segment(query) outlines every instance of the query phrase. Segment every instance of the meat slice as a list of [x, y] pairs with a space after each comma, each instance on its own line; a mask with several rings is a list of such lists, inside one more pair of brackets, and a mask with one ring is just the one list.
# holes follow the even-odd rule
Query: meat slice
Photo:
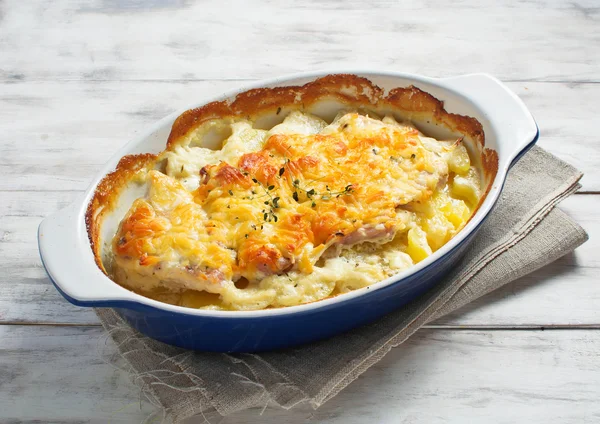
[[393, 226], [386, 226], [383, 224], [371, 225], [367, 225], [356, 230], [346, 235], [338, 234], [337, 237], [332, 237], [327, 244], [327, 248], [320, 257], [327, 258], [331, 258], [338, 257], [341, 253], [343, 249], [348, 249], [363, 243], [371, 243], [384, 244], [393, 240], [399, 230], [405, 227], [403, 223]]
[[385, 224], [378, 224], [374, 226], [365, 226], [349, 234], [342, 237], [337, 242], [342, 246], [348, 247], [365, 242], [387, 243], [393, 239], [398, 229], [393, 227], [386, 228]]

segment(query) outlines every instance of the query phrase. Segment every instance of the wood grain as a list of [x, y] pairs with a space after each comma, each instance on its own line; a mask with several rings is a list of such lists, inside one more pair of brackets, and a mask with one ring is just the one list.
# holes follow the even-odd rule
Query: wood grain
[[[574, 423], [594, 423], [600, 419], [600, 405], [597, 400], [600, 371], [597, 353], [598, 330], [561, 331], [444, 331], [423, 329], [408, 341], [391, 352], [335, 398], [316, 411], [304, 406], [291, 411], [269, 409], [260, 416], [260, 410], [250, 410], [222, 419], [209, 415], [211, 423], [231, 424], [244, 423], [304, 423], [308, 422], [356, 424], [365, 423], [495, 422], [500, 423], [527, 422], [532, 424], [549, 422]], [[125, 376], [100, 359], [99, 348], [103, 348], [104, 339], [100, 328], [71, 327], [0, 326], [0, 418], [1, 422], [121, 423], [142, 422], [154, 409], [144, 402], [140, 411], [139, 392]], [[204, 422], [202, 418], [189, 420], [187, 424]], [[115, 352], [110, 343], [105, 352]]]
[[0, 78], [6, 81], [107, 80], [186, 80], [259, 78], [312, 69], [335, 67], [349, 68], [357, 66], [400, 70], [434, 76], [455, 75], [479, 71], [491, 72], [503, 80], [598, 81], [600, 73], [599, 51], [590, 47], [598, 45], [600, 12], [594, 0], [582, 0], [567, 3], [554, 0], [541, 0], [514, 4], [488, 3], [482, 8], [479, 1], [469, 0], [451, 4], [441, 0], [430, 0], [418, 2], [305, 0], [290, 2], [257, 1], [250, 3], [239, 1], [200, 2], [168, 0], [146, 2], [105, 0], [55, 1], [50, 9], [44, 1], [22, 3], [17, 0], [7, 0], [2, 3], [3, 20], [0, 34], [3, 50]]
[[[567, 423], [593, 423], [600, 420], [600, 407], [595, 404], [599, 369], [594, 346], [598, 331], [540, 331], [524, 332], [496, 331], [490, 332], [419, 330], [409, 341], [395, 349], [337, 396], [318, 410], [290, 411], [268, 410], [261, 416], [259, 410], [249, 411], [225, 418], [219, 424], [281, 423], [296, 424], [309, 422], [333, 424], [383, 423], [457, 423], [476, 422], [513, 423], [517, 422], [538, 423], [554, 422]], [[201, 423], [201, 418], [195, 418], [186, 424]]]
[[[149, 82], [100, 82], [75, 81], [58, 83], [44, 82], [23, 82], [12, 84], [0, 84], [0, 118], [3, 130], [0, 135], [0, 191], [45, 191], [84, 190], [90, 180], [107, 160], [123, 145], [160, 118], [194, 103], [201, 97], [217, 95], [225, 90], [242, 86], [244, 82], [236, 81]], [[595, 104], [600, 96], [600, 84], [542, 83], [509, 83], [510, 88], [523, 98], [537, 120], [542, 133], [538, 144], [582, 170], [585, 174], [582, 182], [584, 191], [600, 191], [599, 150], [600, 136], [595, 129]]]
[[[76, 327], [70, 328], [54, 327], [0, 326], [0, 411], [0, 423], [36, 421], [40, 423], [56, 422], [81, 423], [87, 422], [122, 423], [139, 422], [153, 411], [153, 407], [146, 403], [141, 410], [139, 393], [128, 379], [127, 374], [107, 363], [100, 354], [104, 348], [104, 338], [99, 328]], [[114, 351], [112, 344], [107, 354]]]

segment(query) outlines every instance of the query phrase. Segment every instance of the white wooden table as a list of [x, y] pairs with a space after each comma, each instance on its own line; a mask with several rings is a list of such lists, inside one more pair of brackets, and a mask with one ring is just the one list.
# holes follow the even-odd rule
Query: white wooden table
[[204, 95], [241, 85], [248, 80], [319, 68], [361, 66], [443, 76], [482, 71], [498, 76], [523, 98], [541, 127], [540, 145], [585, 171], [582, 191], [560, 205], [590, 232], [590, 241], [571, 255], [492, 294], [422, 330], [317, 411], [249, 411], [211, 422], [234, 423], [340, 423], [525, 422], [600, 423], [600, 240], [600, 136], [598, 130], [600, 107], [600, 8], [597, 0], [568, 2], [539, 0], [506, 6], [470, 0], [450, 4], [437, 0], [405, 2], [338, 0], [296, 0], [285, 8], [278, 2], [197, 2], [178, 0], [136, 0], [34, 1], [4, 0], [0, 2], [0, 326], [0, 422], [123, 423], [143, 421], [155, 408], [139, 400], [139, 393], [124, 373], [103, 362], [97, 350], [105, 342], [97, 319], [90, 310], [71, 306], [56, 292], [45, 275], [37, 253], [36, 230], [42, 218], [72, 201], [114, 151], [152, 122]]

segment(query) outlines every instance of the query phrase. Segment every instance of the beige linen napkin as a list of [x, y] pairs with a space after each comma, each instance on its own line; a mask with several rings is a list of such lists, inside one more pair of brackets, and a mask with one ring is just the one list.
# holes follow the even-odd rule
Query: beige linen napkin
[[373, 323], [327, 340], [291, 349], [257, 354], [229, 354], [194, 352], [166, 345], [148, 338], [132, 330], [112, 309], [97, 309], [97, 313], [127, 364], [127, 368], [151, 402], [162, 408], [168, 419], [177, 422], [210, 409], [225, 415], [250, 407], [263, 407], [268, 404], [288, 408], [307, 401], [315, 408], [331, 398], [384, 356], [390, 349], [402, 343], [421, 326], [565, 255], [587, 240], [586, 232], [562, 212], [553, 206], [577, 190], [581, 172], [535, 146], [511, 171], [498, 204], [479, 232], [458, 266], [434, 288], [406, 306]]

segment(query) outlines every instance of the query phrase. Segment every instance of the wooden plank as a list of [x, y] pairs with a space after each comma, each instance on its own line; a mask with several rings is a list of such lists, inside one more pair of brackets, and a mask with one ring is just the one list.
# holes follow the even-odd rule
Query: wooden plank
[[[600, 387], [597, 383], [597, 332], [589, 331], [514, 332], [502, 331], [489, 332], [421, 330], [404, 344], [394, 349], [380, 362], [375, 365], [336, 397], [314, 412], [308, 409], [289, 412], [269, 409], [261, 416], [259, 411], [239, 413], [224, 419], [220, 424], [285, 423], [292, 424], [310, 422], [331, 424], [386, 423], [454, 423], [477, 422], [512, 423], [518, 422], [537, 423], [555, 422], [568, 423], [591, 423], [600, 420], [600, 408], [596, 401]], [[200, 418], [187, 423], [201, 423]]]
[[[0, 175], [0, 191], [31, 190], [83, 190], [102, 165], [124, 144], [157, 120], [174, 111], [188, 106], [201, 96], [211, 96], [243, 84], [238, 81], [161, 82], [74, 82], [58, 83], [31, 82], [11, 84], [0, 84]], [[542, 135], [538, 144], [578, 167], [585, 173], [582, 183], [586, 191], [600, 191], [600, 169], [596, 166], [600, 159], [599, 149], [600, 136], [595, 129], [595, 105], [600, 97], [600, 84], [534, 83], [509, 83], [509, 86], [527, 103], [538, 122]]]
[[[600, 195], [575, 195], [562, 203], [561, 207], [589, 232], [591, 239], [574, 253], [467, 306], [462, 310], [438, 321], [438, 325], [516, 326], [523, 325], [589, 325], [600, 324], [600, 291], [595, 283], [600, 263], [597, 253], [600, 248]], [[7, 192], [2, 194], [5, 201], [0, 205], [0, 282], [3, 288], [0, 292], [0, 323], [15, 322], [81, 324], [97, 324], [97, 320], [90, 308], [78, 308], [65, 301], [50, 283], [41, 265], [37, 250], [36, 231], [41, 218], [53, 208], [63, 206], [74, 197], [75, 193], [61, 192], [29, 192], [19, 193]]]
[[[87, 422], [91, 419], [95, 422], [126, 423], [139, 422], [155, 409], [150, 405], [143, 403], [140, 411], [140, 394], [129, 380], [127, 374], [106, 362], [100, 355], [104, 344], [104, 339], [99, 327], [62, 328], [19, 326], [0, 326], [0, 422], [29, 422], [37, 420], [45, 423], [56, 422], [79, 423]], [[115, 352], [111, 344], [109, 352]]]
[[562, 84], [524, 83], [508, 83], [509, 87], [524, 101], [536, 120], [540, 129], [540, 138], [537, 144], [562, 159], [573, 165], [583, 172], [584, 176], [581, 181], [583, 187], [582, 191], [600, 191], [600, 169], [595, 164], [600, 163], [600, 135], [593, 131], [590, 124], [594, 122], [593, 116], [598, 106], [598, 98], [600, 98], [600, 84]]
[[600, 66], [597, 46], [600, 39], [597, 30], [600, 14], [593, 0], [566, 3], [550, 0], [522, 3], [517, 6], [495, 2], [482, 7], [474, 0], [450, 4], [441, 0], [423, 2], [355, 1], [348, 2], [307, 0], [285, 3], [264, 1], [250, 3], [234, 1], [196, 3], [176, 0], [151, 2], [100, 0], [74, 2], [65, 0], [55, 1], [50, 9], [44, 1], [28, 2], [26, 7], [16, 0], [3, 2], [1, 78], [6, 81], [40, 80], [148, 80], [247, 79], [333, 66], [344, 68], [367, 66], [374, 68], [395, 69], [435, 76], [487, 71], [509, 80], [598, 81]]
[[[465, 331], [421, 330], [406, 343], [395, 349], [332, 400], [315, 411], [306, 406], [290, 411], [268, 409], [260, 416], [260, 410], [245, 411], [221, 420], [210, 414], [211, 421], [225, 424], [248, 423], [302, 423], [311, 422], [355, 424], [367, 422], [388, 423], [406, 422], [415, 423], [445, 422], [453, 423], [494, 421], [500, 423], [527, 422], [532, 424], [549, 422], [574, 423], [596, 422], [600, 419], [598, 349], [598, 331]], [[145, 402], [139, 410], [139, 392], [122, 372], [103, 362], [98, 351], [104, 340], [100, 328], [70, 327], [0, 326], [1, 345], [0, 350], [0, 422], [7, 422], [112, 422], [141, 422], [155, 409]], [[189, 420], [187, 424], [205, 422], [199, 419]], [[114, 352], [111, 343], [105, 353]]]

